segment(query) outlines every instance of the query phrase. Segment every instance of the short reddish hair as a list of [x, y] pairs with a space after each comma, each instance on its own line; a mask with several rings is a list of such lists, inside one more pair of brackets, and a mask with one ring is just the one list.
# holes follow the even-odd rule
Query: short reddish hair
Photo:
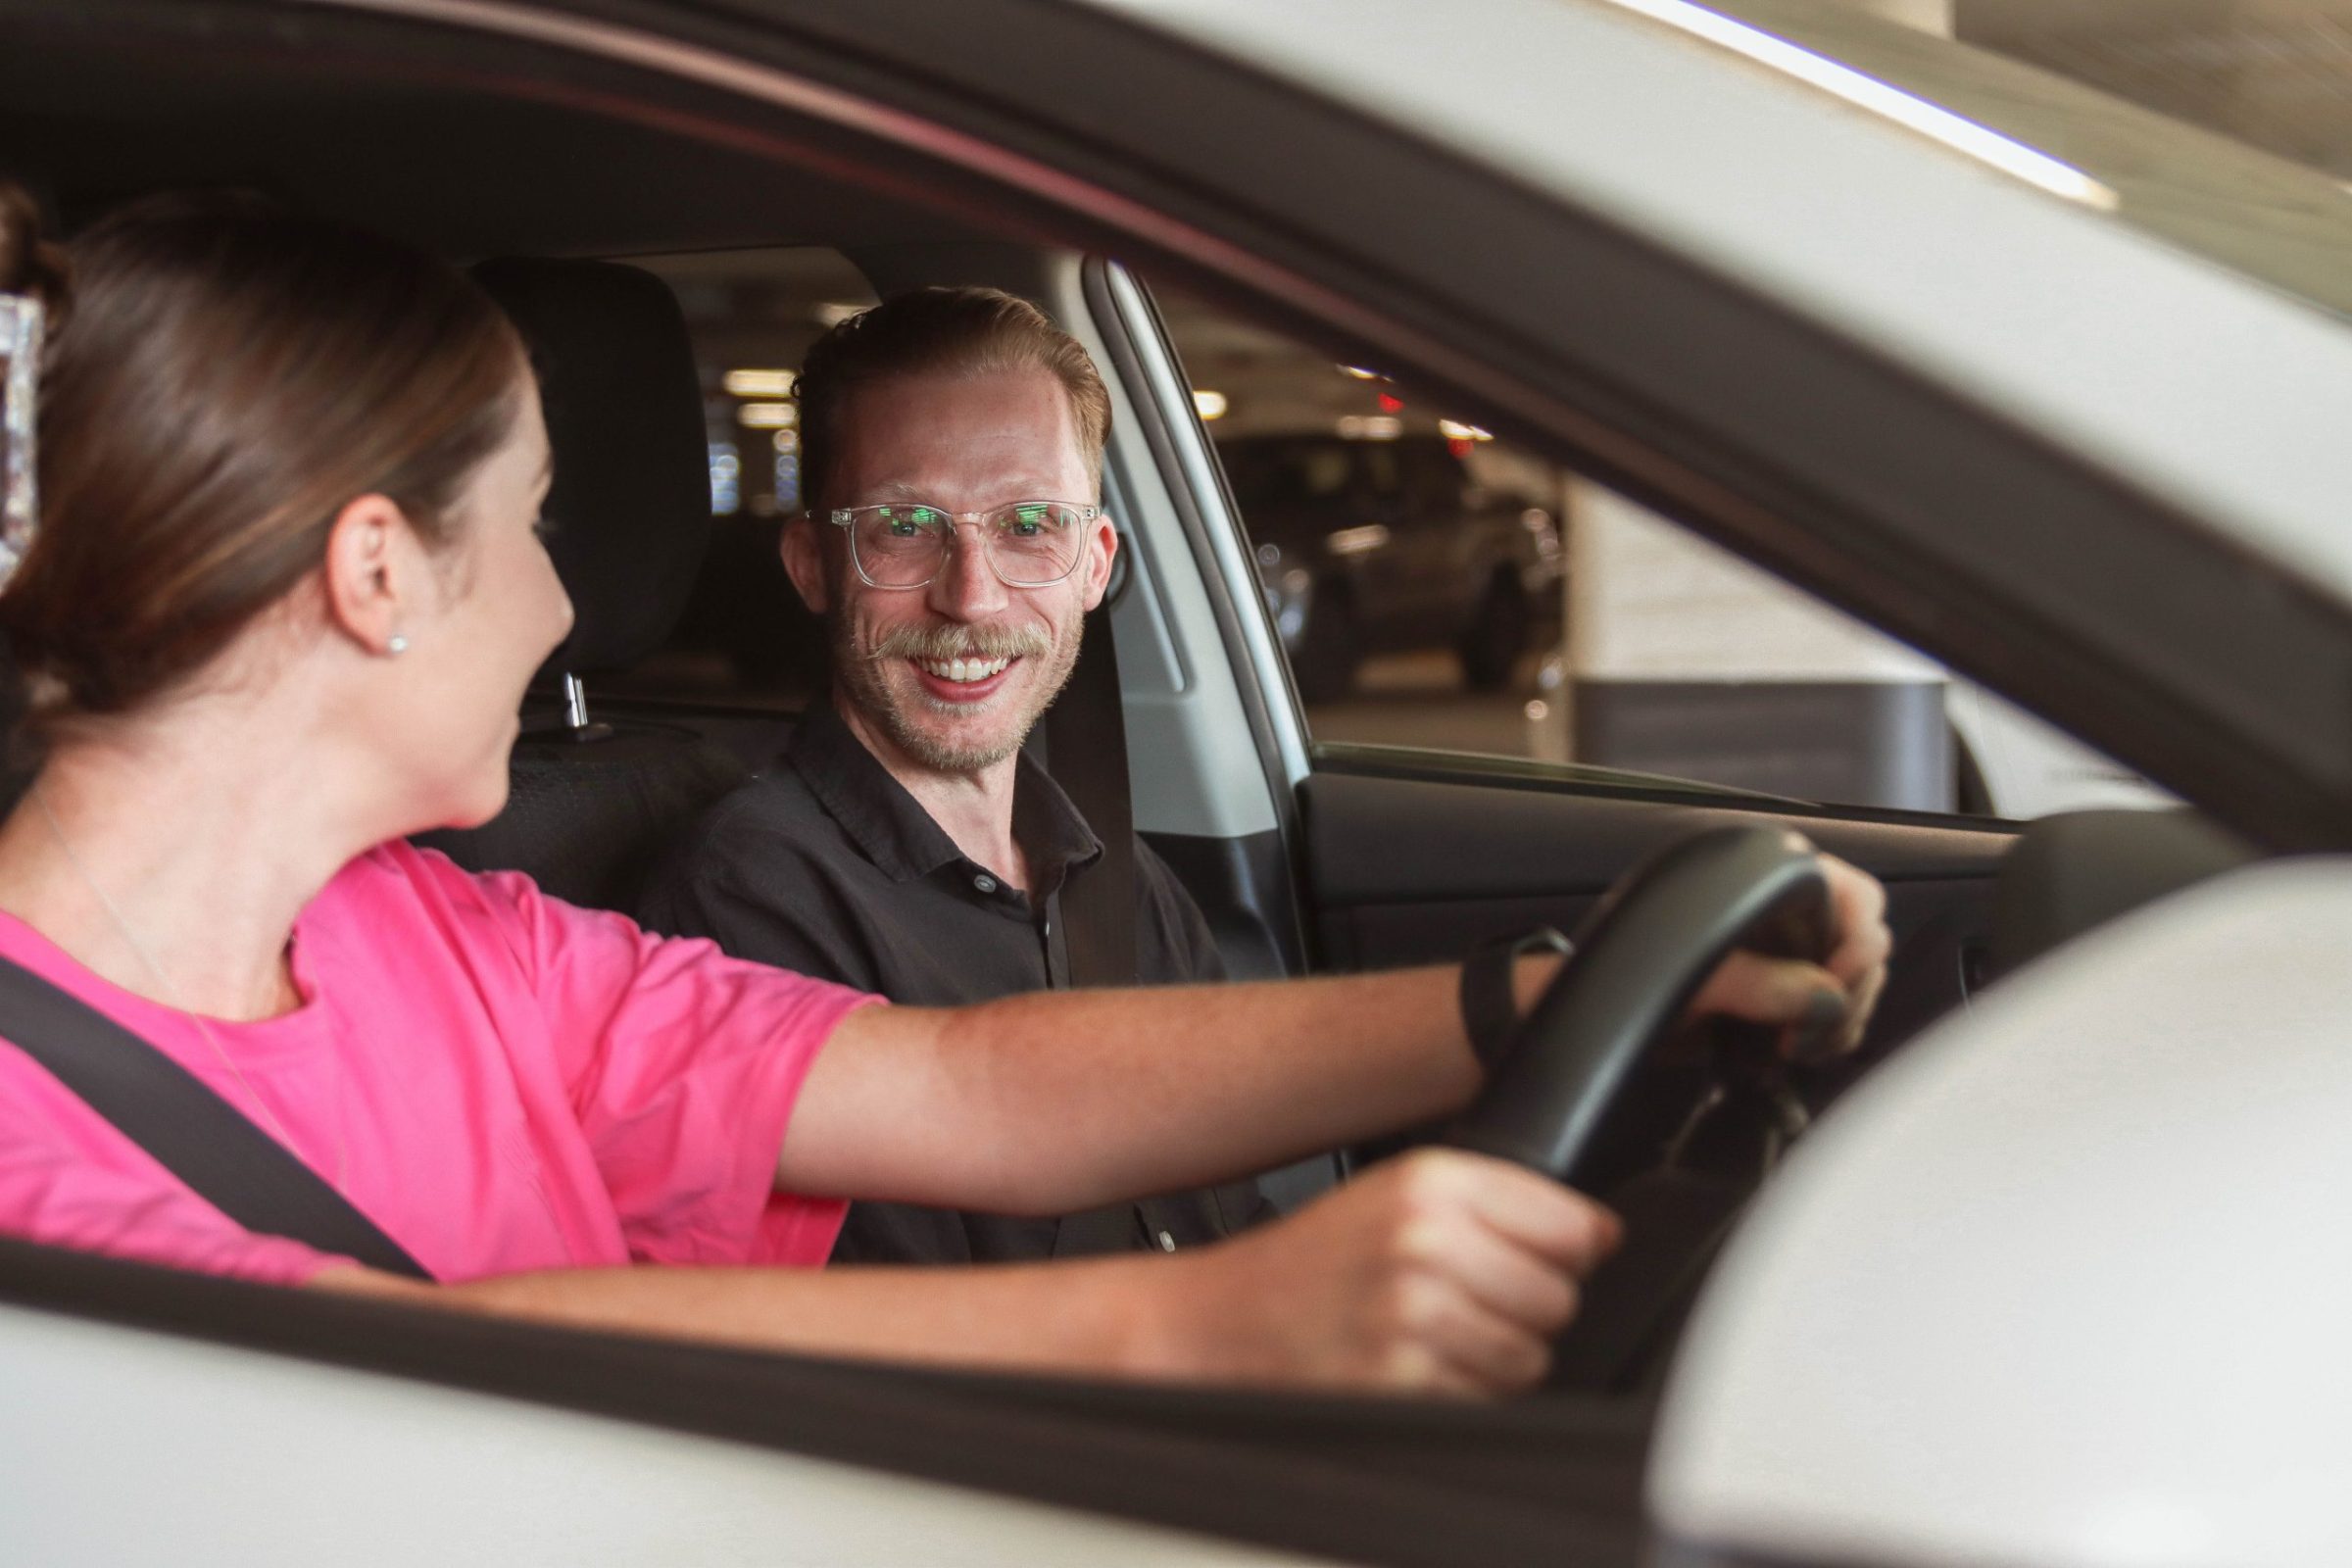
[[933, 286], [902, 294], [835, 324], [808, 353], [797, 383], [805, 509], [812, 514], [822, 514], [839, 437], [839, 422], [850, 392], [858, 384], [903, 375], [981, 373], [1037, 367], [1054, 374], [1068, 395], [1077, 436], [1091, 476], [1098, 483], [1111, 417], [1108, 391], [1085, 348], [1030, 302], [996, 288]]

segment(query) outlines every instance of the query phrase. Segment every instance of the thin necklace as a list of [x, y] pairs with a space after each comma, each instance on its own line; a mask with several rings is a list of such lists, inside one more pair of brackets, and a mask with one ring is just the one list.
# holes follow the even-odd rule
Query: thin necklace
[[[221, 1047], [204, 1015], [187, 1005], [184, 995], [152, 957], [118, 907], [80, 860], [55, 815], [40, 781], [36, 780], [30, 789], [52, 838], [87, 890], [96, 898], [120, 935], [176, 1009], [192, 1020], [217, 1059], [233, 1076], [273, 1136], [291, 1153], [296, 1145], [230, 1055]], [[340, 1189], [345, 1175], [345, 1149], [339, 1115], [336, 1130], [335, 1186]], [[339, 1084], [341, 1059], [337, 1057]]]

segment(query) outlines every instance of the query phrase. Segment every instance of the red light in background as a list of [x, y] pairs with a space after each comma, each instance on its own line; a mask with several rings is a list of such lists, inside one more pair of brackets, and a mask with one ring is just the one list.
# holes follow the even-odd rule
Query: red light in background
[[1377, 395], [1378, 406], [1383, 413], [1394, 414], [1401, 412], [1404, 406], [1402, 399], [1383, 391]]

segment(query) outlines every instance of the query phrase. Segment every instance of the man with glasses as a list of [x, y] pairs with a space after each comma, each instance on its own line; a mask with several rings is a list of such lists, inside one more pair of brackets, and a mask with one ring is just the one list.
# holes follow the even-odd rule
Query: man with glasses
[[[1059, 895], [1098, 864], [1102, 846], [1061, 790], [1020, 748], [1074, 667], [1084, 616], [1104, 595], [1118, 539], [1098, 501], [1110, 400], [1085, 350], [1029, 304], [993, 289], [927, 289], [899, 297], [839, 324], [808, 353], [798, 386], [807, 509], [783, 533], [783, 562], [802, 597], [826, 622], [833, 665], [831, 703], [806, 717], [773, 768], [715, 807], [655, 879], [642, 915], [654, 928], [713, 938], [730, 952], [922, 1004], [958, 1004], [1069, 983]], [[1058, 1218], [1020, 1219], [879, 1204], [855, 1204], [832, 1257], [839, 1262], [1006, 1262], [1134, 1250], [1176, 1250], [1237, 1231], [1272, 1212], [1252, 1184], [1243, 1183]], [[1138, 980], [1149, 985], [1223, 978], [1203, 917], [1162, 861], [1140, 842], [1135, 846]]]

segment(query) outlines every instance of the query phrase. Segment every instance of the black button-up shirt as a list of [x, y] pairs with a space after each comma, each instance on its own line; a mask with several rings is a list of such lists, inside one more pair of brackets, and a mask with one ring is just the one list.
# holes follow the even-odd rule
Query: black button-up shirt
[[[1025, 754], [1016, 762], [1013, 831], [1029, 862], [1032, 891], [1025, 895], [966, 856], [828, 707], [806, 717], [772, 766], [712, 808], [656, 872], [640, 913], [651, 930], [711, 937], [732, 954], [838, 981], [910, 1004], [956, 1005], [1070, 984], [1058, 893], [1099, 861], [1102, 847], [1058, 785]], [[1273, 1214], [1253, 1183], [1244, 1182], [1051, 1219], [1029, 1219], [877, 1203], [855, 1203], [832, 1255], [836, 1262], [1003, 1262], [1140, 1250], [1168, 1250], [1214, 1240]], [[1214, 980], [1224, 972], [1203, 917], [1163, 862], [1139, 841], [1136, 854], [1138, 980], [1146, 984]]]

